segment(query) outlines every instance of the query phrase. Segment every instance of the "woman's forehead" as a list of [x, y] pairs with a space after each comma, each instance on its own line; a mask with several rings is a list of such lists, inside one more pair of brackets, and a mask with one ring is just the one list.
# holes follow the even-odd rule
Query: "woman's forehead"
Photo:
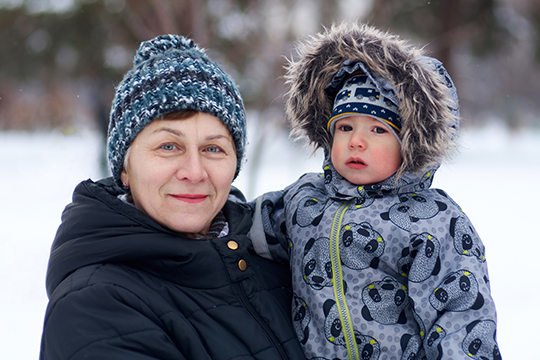
[[213, 115], [202, 113], [195, 113], [195, 115], [186, 118], [178, 119], [158, 119], [149, 124], [145, 130], [153, 134], [167, 133], [181, 137], [193, 136], [195, 133], [205, 138], [217, 138], [224, 137], [233, 140], [229, 130], [220, 119]]

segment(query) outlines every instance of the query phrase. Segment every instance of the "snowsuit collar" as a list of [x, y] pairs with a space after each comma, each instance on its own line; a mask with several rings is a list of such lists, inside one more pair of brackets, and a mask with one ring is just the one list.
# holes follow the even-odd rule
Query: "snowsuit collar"
[[323, 164], [324, 176], [325, 180], [324, 185], [329, 197], [335, 200], [342, 201], [354, 200], [357, 207], [358, 206], [376, 198], [380, 198], [385, 196], [417, 191], [427, 189], [431, 186], [437, 168], [432, 168], [420, 175], [408, 173], [404, 174], [396, 181], [396, 174], [378, 183], [369, 185], [356, 185], [350, 182], [338, 173], [329, 159], [326, 159]]

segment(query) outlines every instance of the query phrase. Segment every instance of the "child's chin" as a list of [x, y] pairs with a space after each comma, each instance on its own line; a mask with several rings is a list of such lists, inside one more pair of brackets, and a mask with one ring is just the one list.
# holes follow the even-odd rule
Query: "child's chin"
[[349, 182], [355, 185], [361, 186], [368, 185], [374, 183], [369, 177], [357, 176], [348, 176], [350, 177], [345, 177]]

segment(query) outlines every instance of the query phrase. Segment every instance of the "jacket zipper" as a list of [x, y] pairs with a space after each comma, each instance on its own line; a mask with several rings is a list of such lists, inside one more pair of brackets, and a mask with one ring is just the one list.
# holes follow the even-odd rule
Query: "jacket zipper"
[[250, 314], [264, 330], [273, 345], [276, 349], [280, 355], [281, 359], [289, 359], [289, 358], [279, 341], [264, 320], [260, 316], [247, 297], [239, 282], [233, 282], [234, 286], [244, 307], [247, 309]]
[[343, 284], [343, 277], [339, 249], [339, 237], [343, 219], [345, 213], [352, 203], [352, 199], [341, 205], [335, 214], [332, 225], [330, 237], [330, 251], [333, 277], [332, 279], [334, 295], [336, 302], [349, 357], [352, 360], [359, 360], [359, 356], [352, 323], [345, 297], [345, 294]]

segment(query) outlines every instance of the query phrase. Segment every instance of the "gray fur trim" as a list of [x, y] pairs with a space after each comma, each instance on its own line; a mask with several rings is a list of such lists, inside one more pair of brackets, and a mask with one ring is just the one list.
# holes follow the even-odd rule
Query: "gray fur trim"
[[389, 81], [395, 90], [400, 101], [399, 110], [404, 124], [401, 133], [403, 162], [398, 172], [398, 176], [408, 172], [417, 174], [426, 168], [436, 166], [449, 155], [454, 146], [455, 135], [459, 122], [459, 113], [455, 88], [443, 65], [436, 60], [423, 56], [422, 50], [407, 43], [395, 35], [383, 32], [371, 26], [345, 22], [315, 35], [298, 45], [298, 58], [290, 60], [287, 67], [286, 82], [289, 88], [286, 94], [286, 114], [292, 126], [292, 136], [298, 138], [306, 136], [315, 149], [322, 148], [329, 154], [332, 142], [331, 136], [326, 129], [327, 122], [332, 111], [333, 101], [324, 90], [339, 70], [345, 60], [360, 60], [370, 69]]

